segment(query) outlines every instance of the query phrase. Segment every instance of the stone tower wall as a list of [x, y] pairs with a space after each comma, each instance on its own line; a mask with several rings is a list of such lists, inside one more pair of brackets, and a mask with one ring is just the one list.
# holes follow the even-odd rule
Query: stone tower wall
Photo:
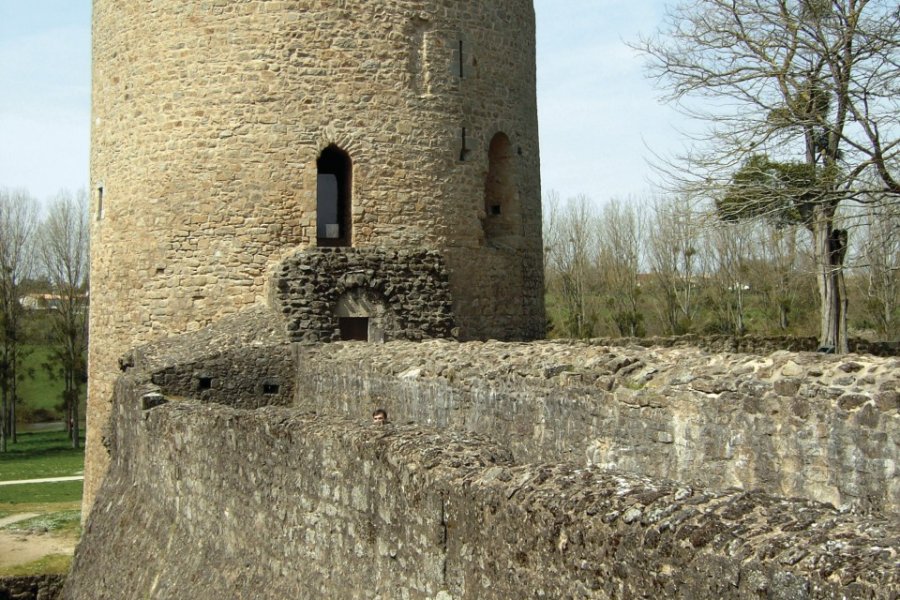
[[[425, 249], [442, 253], [448, 268], [454, 318], [462, 337], [530, 338], [543, 334], [539, 174], [535, 89], [533, 4], [529, 1], [295, 0], [161, 0], [141, 3], [94, 0], [92, 180], [92, 298], [88, 440], [85, 495], [88, 506], [107, 463], [101, 440], [119, 357], [132, 346], [202, 326], [267, 298], [267, 277], [279, 260], [300, 248], [316, 245], [316, 159], [332, 143], [347, 153], [352, 161], [352, 246]], [[500, 132], [509, 139], [500, 186], [509, 199], [501, 217], [485, 212], [491, 143]], [[491, 220], [504, 219], [503, 227], [491, 227]]]

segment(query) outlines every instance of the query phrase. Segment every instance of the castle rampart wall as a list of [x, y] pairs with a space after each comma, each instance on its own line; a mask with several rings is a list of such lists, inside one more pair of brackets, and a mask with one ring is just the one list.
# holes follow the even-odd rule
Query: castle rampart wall
[[92, 512], [62, 597], [71, 600], [135, 598], [349, 598], [506, 599], [519, 597], [582, 598], [893, 598], [900, 589], [895, 559], [900, 536], [896, 520], [843, 513], [814, 502], [779, 499], [760, 492], [713, 491], [561, 461], [554, 464], [517, 463], [506, 449], [471, 433], [409, 425], [375, 426], [368, 419], [318, 415], [295, 409], [269, 407], [251, 411], [173, 399], [144, 410], [146, 395], [159, 393], [146, 372], [133, 371], [118, 381], [111, 469]]
[[308, 409], [345, 415], [361, 414], [381, 405], [399, 422], [409, 421], [435, 427], [462, 428], [489, 436], [512, 450], [518, 461], [574, 461], [656, 477], [676, 479], [714, 488], [762, 489], [778, 495], [811, 498], [840, 507], [900, 513], [900, 454], [894, 440], [900, 439], [900, 363], [898, 359], [856, 355], [837, 357], [811, 353], [776, 352], [766, 356], [711, 354], [692, 348], [625, 348], [579, 343], [457, 343], [437, 341], [416, 344], [391, 343], [383, 346], [343, 344], [298, 349], [297, 405]]

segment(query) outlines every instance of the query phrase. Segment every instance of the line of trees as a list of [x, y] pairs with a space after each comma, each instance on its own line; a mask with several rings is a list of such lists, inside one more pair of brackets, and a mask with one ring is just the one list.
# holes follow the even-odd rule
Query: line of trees
[[[599, 207], [584, 195], [562, 201], [553, 191], [544, 200], [545, 275], [551, 336], [568, 337], [671, 335], [705, 333], [816, 336], [819, 307], [816, 289], [817, 270], [813, 234], [800, 223], [764, 219], [752, 220], [722, 218], [714, 203], [676, 195], [645, 199], [613, 200]], [[900, 205], [873, 201], [857, 211], [845, 210], [836, 223], [856, 234], [845, 258], [849, 274], [847, 282], [853, 326], [873, 339], [896, 340], [900, 335]]]
[[45, 311], [50, 344], [52, 349], [50, 362], [44, 366], [51, 376], [63, 381], [63, 403], [72, 446], [79, 446], [79, 420], [78, 405], [86, 378], [89, 230], [86, 193], [82, 191], [74, 195], [67, 191], [60, 191], [50, 203], [42, 218], [39, 203], [25, 190], [0, 188], [0, 451], [6, 452], [9, 442], [16, 442], [16, 406], [20, 402], [19, 385], [28, 374], [24, 371], [26, 312], [23, 300], [28, 292], [34, 290], [36, 281], [43, 282], [39, 287], [46, 295]]
[[[821, 345], [840, 353], [847, 350], [848, 289], [844, 271], [850, 254], [849, 229], [840, 225], [842, 207], [849, 204], [877, 207], [900, 202], [900, 11], [897, 2], [881, 0], [691, 0], [674, 5], [658, 34], [641, 40], [633, 46], [647, 57], [649, 73], [668, 94], [666, 98], [708, 126], [684, 155], [659, 162], [673, 191], [715, 203], [719, 219], [737, 221], [764, 219], [778, 224], [802, 226], [809, 233], [820, 309], [819, 336]], [[869, 297], [882, 306], [886, 300], [873, 291]]]

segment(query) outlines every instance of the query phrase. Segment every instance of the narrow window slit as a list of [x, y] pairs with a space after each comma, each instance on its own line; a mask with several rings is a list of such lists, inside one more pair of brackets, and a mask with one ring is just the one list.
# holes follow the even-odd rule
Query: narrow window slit
[[466, 161], [468, 157], [469, 151], [467, 147], [467, 140], [466, 129], [464, 126], [461, 130], [461, 147], [459, 159], [462, 162]]
[[104, 196], [104, 189], [102, 185], [97, 186], [97, 205], [96, 220], [102, 220], [104, 210], [103, 206]]

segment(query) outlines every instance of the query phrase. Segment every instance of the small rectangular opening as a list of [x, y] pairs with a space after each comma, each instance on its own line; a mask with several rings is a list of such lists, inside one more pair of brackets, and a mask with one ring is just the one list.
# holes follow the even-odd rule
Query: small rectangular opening
[[499, 205], [491, 205], [490, 209], [491, 215], [492, 215], [496, 216], [501, 214], [501, 206]]
[[263, 393], [267, 395], [273, 395], [278, 394], [280, 388], [279, 384], [271, 382], [263, 382]]
[[212, 385], [212, 377], [200, 377], [198, 383], [198, 390], [207, 390], [211, 389]]
[[458, 66], [460, 79], [464, 78], [464, 48], [463, 41], [459, 40], [458, 58], [459, 62]]
[[340, 331], [341, 340], [348, 341], [368, 341], [368, 317], [342, 317], [338, 318]]

